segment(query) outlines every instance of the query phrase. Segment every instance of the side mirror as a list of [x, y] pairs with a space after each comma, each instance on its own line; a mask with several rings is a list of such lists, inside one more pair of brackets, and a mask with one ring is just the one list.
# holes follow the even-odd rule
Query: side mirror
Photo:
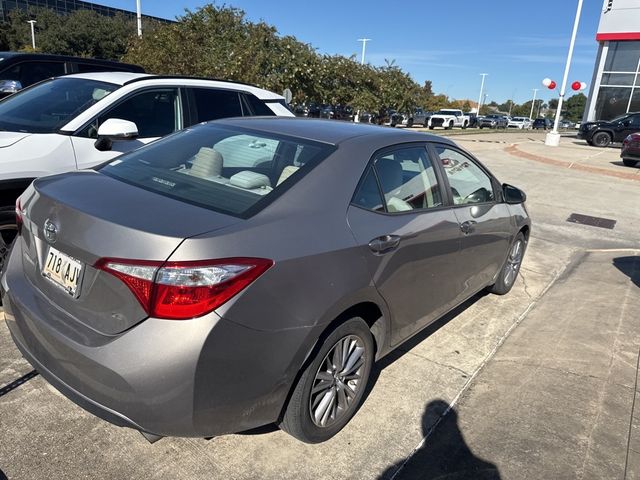
[[16, 80], [0, 80], [0, 94], [12, 94], [22, 89], [22, 83]]
[[526, 202], [526, 194], [521, 190], [511, 185], [507, 184], [503, 184], [502, 189], [503, 187], [503, 193], [504, 201], [508, 204], [520, 204]]
[[138, 130], [136, 124], [133, 122], [121, 119], [113, 118], [111, 119], [107, 119], [99, 128], [97, 133], [98, 137], [94, 145], [97, 150], [102, 151], [107, 151], [111, 150], [113, 140], [132, 140], [138, 137]]

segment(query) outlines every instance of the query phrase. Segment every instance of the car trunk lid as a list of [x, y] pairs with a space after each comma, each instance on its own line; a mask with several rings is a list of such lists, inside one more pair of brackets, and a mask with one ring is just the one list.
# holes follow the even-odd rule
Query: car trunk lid
[[[48, 300], [68, 314], [71, 320], [79, 322], [103, 334], [115, 335], [144, 320], [147, 314], [128, 287], [116, 277], [93, 266], [99, 259], [106, 258], [165, 261], [186, 237], [226, 227], [241, 220], [156, 194], [93, 171], [85, 171], [47, 177], [36, 180], [31, 188], [21, 198], [21, 207], [24, 213], [24, 224], [22, 236], [23, 269], [30, 281]], [[71, 287], [64, 289], [60, 277], [54, 273], [58, 256], [63, 259], [63, 265], [80, 266], [81, 273], [71, 268], [70, 275], [80, 274], [75, 292]], [[67, 256], [76, 262], [66, 263]]]

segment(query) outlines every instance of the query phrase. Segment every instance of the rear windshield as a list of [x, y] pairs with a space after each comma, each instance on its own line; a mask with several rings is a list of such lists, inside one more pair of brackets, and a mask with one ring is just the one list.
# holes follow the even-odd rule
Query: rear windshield
[[136, 186], [179, 200], [242, 218], [246, 218], [260, 211], [298, 181], [334, 150], [333, 146], [290, 137], [281, 136], [210, 123], [189, 128], [119, 157], [98, 168], [102, 173]]
[[46, 81], [7, 97], [0, 102], [0, 130], [31, 133], [55, 133], [79, 114], [118, 88], [118, 85], [85, 79], [63, 77]]

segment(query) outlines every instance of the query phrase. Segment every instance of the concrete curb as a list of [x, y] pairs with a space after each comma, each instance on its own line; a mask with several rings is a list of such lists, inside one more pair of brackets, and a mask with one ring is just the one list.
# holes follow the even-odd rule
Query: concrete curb
[[640, 181], [640, 175], [633, 173], [628, 173], [609, 170], [603, 168], [588, 166], [573, 162], [567, 162], [537, 155], [525, 152], [519, 149], [517, 144], [511, 144], [503, 150], [510, 155], [550, 165], [602, 175], [636, 181]]

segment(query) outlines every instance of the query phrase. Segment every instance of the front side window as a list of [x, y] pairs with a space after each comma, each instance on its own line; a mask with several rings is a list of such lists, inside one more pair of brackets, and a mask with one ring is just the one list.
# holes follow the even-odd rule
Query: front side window
[[453, 199], [454, 205], [461, 205], [490, 202], [495, 200], [495, 196], [491, 179], [478, 165], [465, 155], [458, 151], [449, 147], [441, 145], [436, 145], [436, 150], [446, 173], [450, 186]]
[[[354, 204], [373, 210], [385, 210], [390, 213], [402, 212], [432, 208], [442, 206], [441, 190], [437, 180], [435, 171], [428, 157], [426, 149], [422, 147], [402, 148], [381, 154], [374, 160], [373, 167], [375, 171], [374, 177], [372, 168], [365, 176], [354, 198]], [[375, 176], [378, 180], [379, 190], [375, 182]]]
[[0, 102], [0, 130], [15, 131], [31, 133], [54, 133], [78, 115], [120, 87], [109, 83], [83, 79], [62, 77], [47, 81], [33, 87], [24, 90], [10, 96]]
[[316, 165], [333, 151], [335, 147], [296, 138], [282, 137], [271, 134], [259, 134], [235, 128], [213, 124], [206, 124], [186, 129], [122, 156], [98, 169], [104, 174], [151, 191], [186, 202], [238, 217], [247, 217], [262, 209], [285, 189], [297, 182]]
[[144, 138], [162, 137], [176, 131], [181, 128], [180, 121], [180, 97], [177, 89], [173, 88], [148, 90], [135, 94], [99, 116], [87, 127], [81, 132], [81, 136], [86, 136], [96, 139], [99, 126], [107, 120], [112, 118], [126, 120], [135, 123], [138, 129], [139, 137]]
[[15, 80], [20, 82], [23, 88], [48, 78], [64, 75], [65, 71], [64, 62], [55, 62], [31, 61], [29, 62], [20, 62], [4, 70], [0, 71], [0, 80]]

